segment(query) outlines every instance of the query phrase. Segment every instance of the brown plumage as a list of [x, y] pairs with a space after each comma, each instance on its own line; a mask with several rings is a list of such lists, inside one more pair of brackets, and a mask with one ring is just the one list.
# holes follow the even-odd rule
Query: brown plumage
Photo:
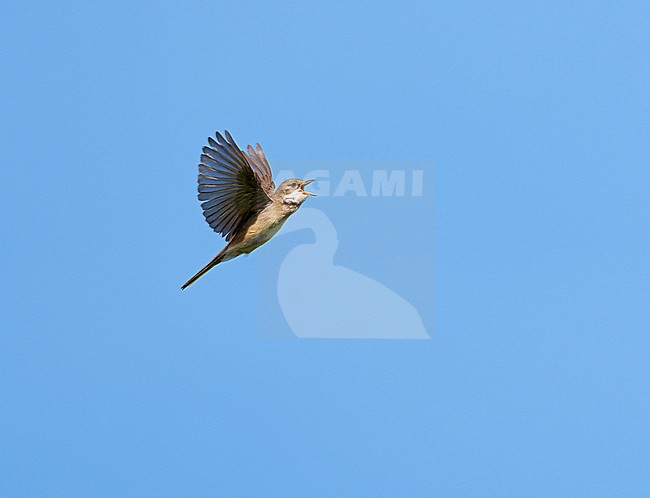
[[276, 191], [269, 163], [260, 145], [247, 147], [248, 155], [237, 146], [229, 132], [225, 131], [225, 138], [217, 131], [215, 140], [211, 136], [208, 140], [209, 145], [204, 147], [199, 166], [198, 185], [198, 197], [202, 202], [203, 214], [210, 227], [225, 238], [228, 243], [210, 262], [186, 282], [181, 288], [185, 289], [217, 264], [251, 252], [272, 238], [282, 226], [288, 217], [296, 211], [307, 197], [316, 194], [304, 191], [304, 187], [314, 180], [306, 181], [294, 178], [284, 181]]

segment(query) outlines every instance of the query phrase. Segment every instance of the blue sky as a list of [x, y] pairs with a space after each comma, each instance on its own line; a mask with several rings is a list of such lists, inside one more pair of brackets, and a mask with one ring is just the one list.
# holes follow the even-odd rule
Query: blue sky
[[[632, 2], [480, 2], [226, 3], [5, 3], [0, 9], [0, 128], [0, 220], [3, 232], [0, 355], [0, 494], [16, 496], [637, 496], [648, 495], [650, 306], [650, 231], [648, 4]], [[335, 262], [374, 278], [403, 295], [419, 310], [433, 338], [427, 341], [298, 340], [262, 337], [259, 311], [270, 307], [256, 285], [261, 267], [309, 235], [291, 233], [268, 250], [222, 265], [184, 293], [178, 287], [220, 249], [222, 243], [203, 221], [195, 192], [196, 162], [207, 135], [228, 128], [242, 145], [260, 140], [272, 161], [358, 162], [365, 176], [372, 161], [432, 161], [421, 199], [317, 198], [311, 203], [335, 221], [340, 243]]]

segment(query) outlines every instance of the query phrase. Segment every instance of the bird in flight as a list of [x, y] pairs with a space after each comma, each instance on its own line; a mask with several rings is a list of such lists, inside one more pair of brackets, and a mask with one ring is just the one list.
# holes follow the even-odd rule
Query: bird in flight
[[270, 166], [262, 149], [258, 143], [255, 148], [249, 145], [246, 153], [238, 147], [230, 134], [226, 129], [225, 138], [217, 131], [215, 139], [208, 137], [208, 146], [203, 147], [198, 178], [198, 198], [202, 203], [203, 214], [210, 227], [226, 239], [227, 244], [213, 259], [186, 282], [181, 289], [188, 287], [212, 268], [220, 263], [251, 252], [268, 241], [278, 232], [289, 216], [296, 212], [306, 198], [317, 194], [305, 191], [303, 188], [314, 181], [291, 178], [282, 182], [276, 191]]

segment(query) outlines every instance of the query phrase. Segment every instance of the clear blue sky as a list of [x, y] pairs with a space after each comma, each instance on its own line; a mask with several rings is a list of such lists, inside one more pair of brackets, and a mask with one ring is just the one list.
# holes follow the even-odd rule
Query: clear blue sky
[[[620, 2], [366, 2], [314, 4], [286, 2], [108, 2], [4, 2], [0, 10], [0, 188], [2, 243], [0, 306], [0, 495], [14, 496], [649, 496], [650, 330], [649, 6], [641, 1]], [[198, 153], [208, 134], [226, 127], [243, 143], [261, 141], [272, 160], [431, 160], [436, 166], [417, 209], [402, 213], [403, 204], [324, 197], [313, 201], [336, 222], [341, 242], [337, 262], [390, 284], [416, 304], [433, 333], [430, 341], [293, 340], [260, 338], [256, 323], [256, 270], [267, 252], [227, 264], [184, 293], [178, 287], [222, 245], [202, 219], [194, 191]], [[376, 206], [398, 213], [391, 219], [372, 217]], [[375, 236], [345, 245], [359, 229]], [[400, 251], [382, 256], [398, 240]]]

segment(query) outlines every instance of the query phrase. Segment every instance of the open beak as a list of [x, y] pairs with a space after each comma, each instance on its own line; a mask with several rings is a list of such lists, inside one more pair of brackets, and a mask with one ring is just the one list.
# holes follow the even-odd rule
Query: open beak
[[301, 188], [306, 195], [311, 196], [316, 196], [318, 195], [311, 192], [304, 191], [304, 187], [314, 182], [316, 180], [312, 179], [310, 180], [308, 180], [302, 183]]

